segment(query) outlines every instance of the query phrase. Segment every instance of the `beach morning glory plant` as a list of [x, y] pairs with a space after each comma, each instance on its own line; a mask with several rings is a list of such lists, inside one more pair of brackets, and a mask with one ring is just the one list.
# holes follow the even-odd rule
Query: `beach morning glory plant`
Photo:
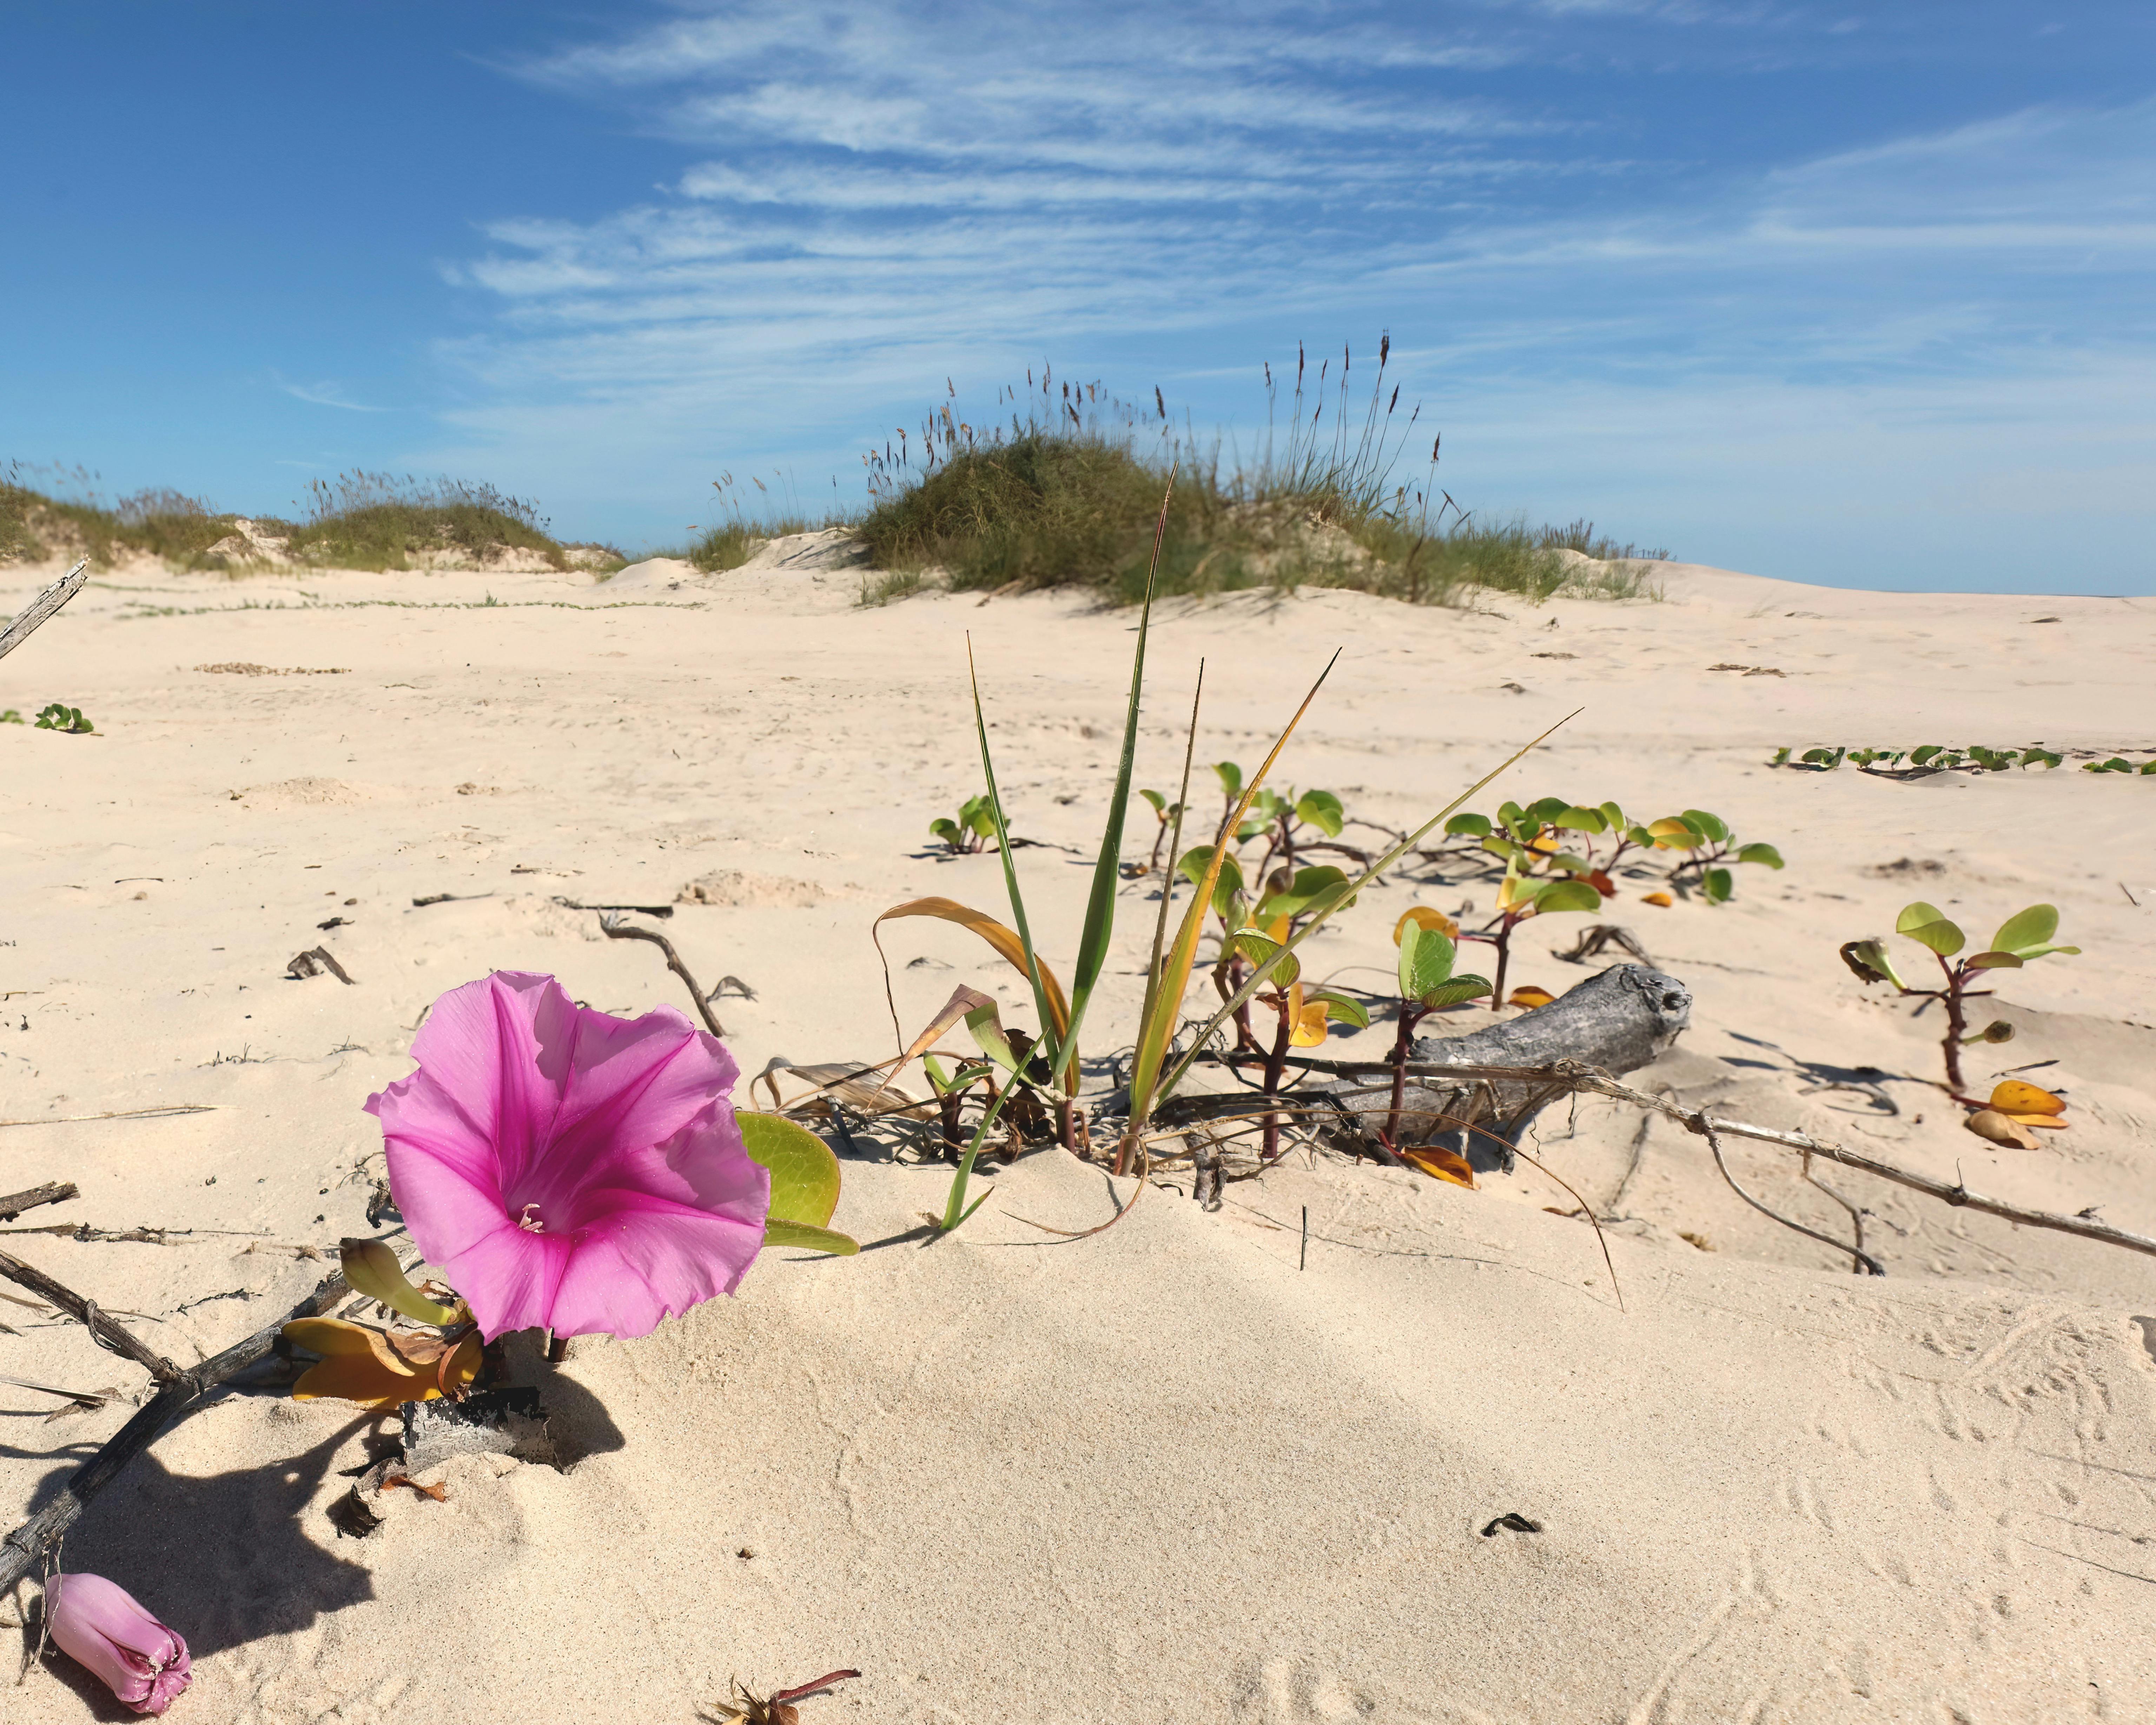
[[667, 1006], [629, 1020], [577, 1004], [552, 976], [501, 971], [442, 995], [411, 1048], [418, 1068], [367, 1101], [382, 1127], [391, 1194], [425, 1260], [439, 1268], [448, 1288], [413, 1289], [384, 1243], [347, 1240], [343, 1261], [352, 1286], [426, 1328], [376, 1330], [337, 1319], [304, 1319], [285, 1327], [287, 1338], [324, 1358], [299, 1381], [294, 1394], [386, 1403], [456, 1396], [483, 1373], [483, 1343], [521, 1329], [632, 1338], [737, 1286], [767, 1242], [850, 1254], [855, 1242], [826, 1228], [839, 1186], [835, 1158], [822, 1141], [791, 1121], [736, 1112], [731, 1096], [739, 1070], [723, 1044]]

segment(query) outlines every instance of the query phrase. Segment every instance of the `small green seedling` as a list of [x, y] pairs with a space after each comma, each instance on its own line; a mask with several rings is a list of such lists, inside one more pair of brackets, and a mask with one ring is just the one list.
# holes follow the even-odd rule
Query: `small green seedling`
[[1999, 928], [1989, 947], [1953, 963], [1968, 943], [1964, 931], [1933, 905], [1918, 901], [1902, 908], [1895, 931], [1933, 952], [1942, 973], [1943, 986], [1932, 988], [1914, 988], [1899, 975], [1884, 939], [1875, 937], [1844, 943], [1840, 951], [1845, 964], [1864, 983], [1886, 983], [1902, 996], [1943, 1003], [1948, 1020], [1942, 1044], [1947, 1088], [1958, 1100], [1978, 1107], [1985, 1104], [1962, 1094], [1964, 1086], [1960, 1059], [1961, 1047], [1974, 1042], [2001, 1043], [2012, 1040], [2013, 1026], [1999, 1020], [1973, 1034], [1967, 1032], [1966, 1002], [1990, 996], [1994, 991], [1969, 986], [1994, 969], [2022, 968], [2027, 962], [2053, 953], [2079, 955], [2079, 947], [2051, 944], [2060, 918], [2055, 906], [2037, 904], [2015, 913]]
[[984, 795], [968, 798], [960, 808], [956, 821], [947, 818], [933, 820], [929, 829], [933, 836], [943, 842], [952, 855], [981, 853], [996, 836], [996, 825], [989, 803]]
[[22, 725], [27, 722], [19, 710], [12, 707], [0, 711], [0, 724], [11, 724]]
[[2136, 773], [2145, 775], [2156, 775], [2156, 758], [2153, 758], [2138, 767], [2122, 757], [2115, 756], [2101, 762], [2085, 762], [2082, 770], [2086, 772], [2103, 773]]
[[1142, 788], [1138, 793], [1155, 813], [1158, 824], [1156, 836], [1147, 863], [1142, 870], [1125, 871], [1132, 879], [1156, 873], [1160, 866], [1161, 852], [1168, 842], [1173, 823], [1184, 811], [1181, 802], [1170, 803], [1159, 791]]
[[1392, 1060], [1392, 1092], [1381, 1140], [1388, 1150], [1398, 1151], [1399, 1119], [1404, 1096], [1405, 1071], [1415, 1029], [1427, 1014], [1495, 993], [1491, 982], [1477, 974], [1455, 973], [1458, 950], [1447, 919], [1417, 906], [1403, 916], [1394, 931], [1399, 945], [1398, 981], [1401, 1000]]
[[34, 722], [35, 727], [72, 734], [91, 734], [95, 727], [80, 709], [54, 701], [39, 712]]

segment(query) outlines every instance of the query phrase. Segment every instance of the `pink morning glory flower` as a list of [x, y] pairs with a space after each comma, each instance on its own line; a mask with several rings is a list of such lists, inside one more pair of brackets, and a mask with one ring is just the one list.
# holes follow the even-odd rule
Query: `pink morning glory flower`
[[54, 1642], [111, 1688], [116, 1697], [139, 1714], [161, 1715], [191, 1681], [191, 1664], [185, 1640], [153, 1616], [118, 1584], [99, 1575], [80, 1572], [52, 1575], [47, 1583], [44, 1601]]
[[484, 1337], [539, 1326], [561, 1335], [644, 1336], [662, 1319], [736, 1287], [761, 1247], [769, 1195], [769, 1173], [747, 1155], [730, 1099], [738, 1069], [724, 1046], [668, 1007], [628, 1020], [577, 1005], [551, 976], [502, 971], [446, 993], [435, 1003], [411, 1050], [419, 1069], [367, 1101], [384, 1130], [390, 1188], [415, 1242], [468, 1303]]

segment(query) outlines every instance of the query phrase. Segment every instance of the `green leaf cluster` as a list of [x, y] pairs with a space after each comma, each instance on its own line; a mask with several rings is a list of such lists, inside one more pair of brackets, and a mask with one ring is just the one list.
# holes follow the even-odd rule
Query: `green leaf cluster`
[[35, 727], [72, 734], [90, 734], [95, 727], [80, 709], [55, 701], [47, 706], [38, 716], [34, 721]]
[[987, 840], [996, 837], [996, 822], [988, 796], [972, 797], [961, 805], [956, 820], [942, 817], [931, 822], [931, 834], [942, 841], [953, 854], [978, 852]]
[[2061, 754], [2036, 743], [2019, 750], [1978, 745], [1958, 747], [1933, 744], [1903, 749], [1874, 747], [1812, 747], [1797, 755], [1790, 747], [1779, 748], [1768, 764], [1799, 770], [1834, 771], [1845, 760], [1862, 769], [1890, 772], [1921, 768], [1997, 773], [2038, 766], [2050, 770], [2063, 764]]
[[[2056, 906], [2038, 903], [2015, 912], [2000, 926], [1989, 947], [1960, 961], [1962, 972], [2020, 968], [2030, 961], [2054, 953], [2079, 955], [2079, 947], [2053, 944], [2060, 917]], [[1902, 908], [1897, 919], [1896, 931], [1946, 961], [1962, 952], [1969, 942], [1964, 930], [1934, 905], [1915, 901]], [[1845, 961], [1864, 980], [1886, 982], [1907, 993], [1912, 986], [1902, 978], [1884, 942], [1875, 937], [1846, 944], [1842, 950]]]
[[1491, 993], [1492, 986], [1487, 979], [1472, 973], [1455, 974], [1457, 951], [1455, 942], [1439, 929], [1410, 924], [1402, 929], [1398, 973], [1401, 998], [1433, 1011]]

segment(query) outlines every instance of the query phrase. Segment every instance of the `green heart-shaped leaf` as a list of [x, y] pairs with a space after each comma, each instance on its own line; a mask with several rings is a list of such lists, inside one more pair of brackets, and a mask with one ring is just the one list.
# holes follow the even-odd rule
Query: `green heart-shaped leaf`
[[1471, 973], [1464, 973], [1452, 978], [1419, 997], [1421, 1004], [1431, 1009], [1438, 1009], [1489, 994], [1492, 985], [1485, 978]]
[[767, 1227], [773, 1221], [803, 1224], [820, 1230], [829, 1220], [839, 1196], [840, 1178], [836, 1156], [822, 1139], [798, 1123], [778, 1116], [743, 1111], [736, 1115], [749, 1157], [770, 1172], [771, 1197]]
[[1398, 970], [1400, 993], [1404, 999], [1422, 999], [1451, 979], [1456, 956], [1456, 943], [1438, 929], [1411, 924], [1402, 931]]
[[2049, 904], [2035, 904], [2015, 913], [2000, 927], [1992, 943], [1994, 948], [2005, 952], [2020, 952], [2047, 943], [2056, 932], [2060, 915], [2056, 906]]

